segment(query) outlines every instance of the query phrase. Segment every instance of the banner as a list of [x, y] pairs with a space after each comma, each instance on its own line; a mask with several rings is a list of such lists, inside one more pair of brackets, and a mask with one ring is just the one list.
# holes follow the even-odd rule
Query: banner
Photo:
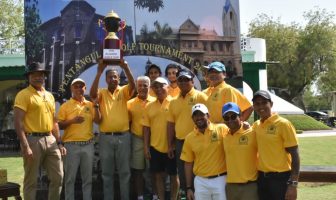
[[[145, 74], [146, 68], [149, 64], [153, 63], [161, 67], [162, 72], [169, 63], [176, 63], [195, 72], [198, 78], [196, 85], [199, 89], [206, 86], [203, 81], [202, 72], [203, 67], [214, 61], [219, 61], [225, 64], [228, 78], [241, 81], [237, 87], [241, 87], [242, 68], [241, 64], [239, 18], [239, 0], [214, 0], [210, 1], [198, 0], [86, 0], [25, 0], [26, 64], [35, 61], [41, 62], [51, 73], [46, 82], [46, 88], [61, 99], [70, 97], [70, 83], [74, 78], [81, 77], [86, 81], [89, 89], [93, 81], [97, 68], [96, 59], [102, 55], [102, 43], [107, 33], [99, 22], [112, 10], [117, 13], [121, 19], [126, 21], [126, 28], [118, 32], [119, 38], [123, 40], [122, 50], [128, 62], [135, 77]], [[106, 85], [105, 81], [101, 79], [100, 86]], [[127, 81], [121, 72], [121, 81]]]

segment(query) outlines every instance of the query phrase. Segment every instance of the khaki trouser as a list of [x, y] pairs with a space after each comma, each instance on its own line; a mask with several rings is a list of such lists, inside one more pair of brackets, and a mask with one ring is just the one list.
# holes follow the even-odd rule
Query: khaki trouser
[[51, 136], [37, 137], [31, 136], [27, 136], [28, 143], [33, 153], [33, 160], [31, 161], [24, 158], [24, 173], [23, 194], [25, 200], [36, 200], [37, 179], [40, 165], [46, 170], [49, 180], [50, 180], [48, 192], [48, 200], [59, 200], [62, 188], [63, 172], [63, 165], [60, 152], [54, 136], [50, 135]]

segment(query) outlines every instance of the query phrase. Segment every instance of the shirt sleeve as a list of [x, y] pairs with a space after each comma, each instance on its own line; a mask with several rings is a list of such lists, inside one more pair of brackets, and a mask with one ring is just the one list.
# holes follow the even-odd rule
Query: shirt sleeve
[[169, 105], [169, 107], [167, 117], [167, 121], [170, 122], [175, 123], [175, 120], [173, 112], [174, 102], [172, 101]]
[[192, 150], [191, 145], [188, 139], [186, 138], [183, 146], [181, 154], [180, 159], [183, 160], [187, 162], [193, 162], [195, 158], [195, 156]]
[[65, 103], [61, 105], [59, 111], [57, 115], [57, 120], [62, 121], [66, 119], [66, 116], [65, 109], [66, 111], [65, 107]]
[[286, 121], [286, 122], [282, 128], [281, 130], [283, 141], [284, 139], [284, 147], [290, 147], [297, 146], [298, 144], [297, 138], [296, 135], [296, 131], [293, 125], [288, 121]]
[[20, 108], [21, 109], [26, 112], [27, 112], [28, 108], [29, 99], [25, 98], [26, 96], [23, 94], [25, 93], [19, 92], [16, 96], [14, 103], [14, 107]]
[[142, 116], [142, 120], [141, 124], [144, 126], [150, 127], [150, 120], [148, 114], [149, 109], [148, 108], [148, 104], [145, 108], [144, 112]]

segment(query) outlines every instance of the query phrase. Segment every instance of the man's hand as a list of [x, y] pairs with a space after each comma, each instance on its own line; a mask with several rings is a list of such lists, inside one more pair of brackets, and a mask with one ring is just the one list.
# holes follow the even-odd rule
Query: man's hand
[[24, 156], [27, 160], [32, 161], [33, 161], [33, 153], [30, 147], [28, 146], [26, 147], [24, 147], [23, 150], [23, 158]]
[[195, 199], [193, 190], [189, 189], [187, 189], [187, 199], [190, 200], [194, 200]]
[[168, 158], [172, 159], [173, 157], [174, 159], [174, 148], [173, 147], [169, 147], [168, 149], [168, 153], [166, 154], [168, 154]]
[[101, 59], [98, 59], [98, 64], [97, 73], [101, 73], [99, 74], [103, 73], [107, 65], [108, 64], [103, 63], [103, 59], [99, 58]]
[[65, 146], [64, 148], [63, 144], [58, 144], [59, 149], [61, 154], [61, 156], [65, 156], [67, 152]]
[[144, 155], [147, 160], [150, 160], [151, 159], [150, 150], [149, 152], [149, 147], [144, 147]]
[[120, 66], [123, 70], [124, 69], [129, 66], [128, 65], [128, 64], [126, 60], [122, 59], [120, 63]]
[[288, 185], [285, 197], [285, 200], [296, 200], [297, 198], [297, 187], [296, 187], [289, 185]]
[[74, 117], [71, 121], [72, 123], [70, 124], [80, 124], [84, 122], [84, 117], [80, 116], [78, 116]]

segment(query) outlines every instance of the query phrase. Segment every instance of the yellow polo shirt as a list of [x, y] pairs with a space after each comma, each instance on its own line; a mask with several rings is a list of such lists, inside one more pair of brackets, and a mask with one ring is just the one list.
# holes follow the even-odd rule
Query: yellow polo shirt
[[168, 95], [169, 95], [174, 98], [178, 96], [180, 94], [180, 90], [179, 87], [176, 87], [174, 88], [169, 85], [168, 88]]
[[143, 127], [141, 123], [141, 121], [142, 121], [145, 108], [145, 107], [149, 102], [153, 102], [155, 99], [155, 98], [148, 95], [147, 99], [145, 100], [139, 99], [141, 98], [136, 97], [132, 99], [127, 102], [127, 106], [129, 114], [129, 118], [131, 122], [131, 132], [137, 136], [142, 137], [143, 137]]
[[221, 110], [222, 112], [222, 107], [225, 103], [232, 102], [237, 103], [241, 110], [242, 111], [244, 111], [253, 105], [250, 102], [240, 91], [233, 87], [223, 81], [223, 82], [215, 87], [211, 87], [207, 88], [204, 92], [207, 94], [208, 98], [206, 105], [209, 111], [210, 116], [210, 120], [215, 123], [220, 123], [224, 122], [223, 120]]
[[147, 103], [149, 104], [145, 107], [144, 116], [142, 121], [142, 125], [145, 126], [150, 127], [151, 136], [150, 137], [150, 145], [158, 151], [163, 153], [167, 153], [168, 151], [167, 127], [167, 118], [169, 105], [171, 100], [171, 96], [168, 96], [162, 103], [162, 104], [157, 100], [153, 102]]
[[39, 132], [51, 132], [53, 128], [55, 112], [55, 101], [53, 95], [49, 92], [42, 88], [44, 95], [40, 95], [35, 88], [30, 85], [28, 87], [22, 90], [17, 94], [15, 99], [14, 106], [21, 109], [25, 111], [24, 122], [24, 129], [26, 133]]
[[257, 167], [257, 148], [255, 132], [251, 128], [244, 130], [242, 126], [238, 131], [233, 134], [233, 135], [229, 133], [224, 137], [223, 142], [227, 168], [227, 183], [245, 183], [249, 181], [256, 181], [258, 172]]
[[172, 100], [170, 104], [168, 113], [169, 113], [167, 120], [170, 122], [175, 123], [175, 127], [176, 137], [177, 139], [184, 140], [186, 135], [192, 131], [194, 127], [194, 123], [191, 116], [191, 112], [192, 108], [195, 104], [200, 103], [205, 104], [207, 97], [205, 94], [193, 88], [186, 94], [185, 98], [180, 95], [176, 98]]
[[87, 141], [93, 138], [93, 122], [95, 111], [94, 113], [94, 108], [92, 102], [88, 101], [85, 99], [82, 103], [71, 98], [71, 99], [61, 105], [57, 117], [59, 121], [63, 121], [72, 119], [78, 116], [84, 117], [84, 121], [82, 123], [78, 124], [72, 124], [67, 127], [66, 128], [62, 137], [62, 141], [64, 142], [79, 141]]
[[210, 123], [204, 134], [198, 131], [196, 128], [190, 133], [186, 136], [181, 155], [180, 159], [189, 162], [193, 162], [193, 171], [195, 175], [203, 177], [207, 177], [217, 175], [226, 172], [226, 167], [224, 151], [223, 146], [223, 137], [228, 133], [228, 128], [223, 124], [216, 124]]
[[106, 88], [100, 89], [98, 91], [100, 107], [100, 111], [102, 116], [102, 120], [100, 124], [99, 123], [100, 132], [121, 132], [129, 130], [129, 120], [127, 106], [127, 101], [131, 98], [129, 95], [129, 85], [123, 86], [118, 86], [115, 90], [113, 94]]
[[292, 124], [286, 119], [276, 114], [274, 114], [263, 122], [263, 123], [259, 120], [253, 124], [253, 128], [256, 133], [256, 137], [257, 141], [259, 157], [258, 162], [258, 170], [265, 172], [283, 172], [291, 170], [291, 157], [289, 153], [284, 148], [290, 147], [297, 146], [298, 142], [296, 136], [296, 131]]

